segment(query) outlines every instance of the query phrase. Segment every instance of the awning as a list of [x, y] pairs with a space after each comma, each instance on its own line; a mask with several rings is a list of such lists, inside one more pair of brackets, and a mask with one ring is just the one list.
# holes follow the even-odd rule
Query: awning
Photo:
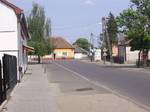
[[23, 45], [23, 49], [27, 51], [28, 52], [34, 52], [34, 48], [27, 45]]

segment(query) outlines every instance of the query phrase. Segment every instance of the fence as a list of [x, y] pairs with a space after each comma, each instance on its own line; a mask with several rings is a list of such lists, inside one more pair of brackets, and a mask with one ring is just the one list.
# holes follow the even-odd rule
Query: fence
[[0, 60], [0, 105], [5, 99], [6, 101], [7, 96], [17, 83], [17, 58], [14, 56], [9, 55], [5, 54], [4, 55], [2, 59], [3, 64], [3, 68]]

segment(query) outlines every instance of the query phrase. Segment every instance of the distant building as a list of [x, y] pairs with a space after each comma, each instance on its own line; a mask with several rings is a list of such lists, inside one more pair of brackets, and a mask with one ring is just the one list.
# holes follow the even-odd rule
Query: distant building
[[[139, 54], [139, 50], [131, 51], [131, 49], [130, 42], [133, 40], [123, 40], [119, 42], [118, 47], [118, 55], [121, 60], [126, 63], [135, 63], [138, 59]], [[150, 51], [149, 53], [149, 57], [147, 58], [150, 58]], [[141, 60], [142, 58], [142, 53], [141, 55]]]
[[51, 45], [52, 45], [54, 49], [53, 52], [53, 60], [54, 58], [58, 60], [59, 59], [74, 59], [74, 48], [71, 44], [61, 37], [51, 37], [49, 40]]
[[101, 49], [95, 49], [94, 57], [94, 61], [101, 61], [102, 60], [101, 53]]
[[28, 46], [27, 45], [27, 40], [30, 38], [27, 27], [25, 16], [23, 12], [23, 10], [7, 1], [8, 0], [0, 0], [0, 59], [2, 59], [2, 57], [5, 53], [6, 54], [12, 55], [17, 57], [18, 80], [20, 80], [19, 69], [20, 68], [21, 68], [21, 72], [25, 72], [27, 68], [27, 52], [32, 50], [34, 49]]
[[77, 45], [74, 45], [75, 50], [74, 53], [75, 54], [74, 57], [76, 59], [83, 59], [88, 57], [89, 53], [89, 52], [82, 48]]

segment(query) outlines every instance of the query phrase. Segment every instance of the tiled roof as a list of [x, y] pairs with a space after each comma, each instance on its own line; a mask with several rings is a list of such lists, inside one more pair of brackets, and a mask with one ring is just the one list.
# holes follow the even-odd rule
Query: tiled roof
[[82, 48], [77, 45], [74, 45], [75, 51], [73, 52], [78, 53], [88, 54], [88, 50], [87, 52], [86, 50]]
[[132, 41], [134, 39], [129, 39], [131, 40], [123, 40], [118, 43], [118, 45], [129, 45]]
[[11, 3], [6, 0], [0, 0], [0, 2], [1, 2], [14, 10], [16, 14], [21, 14], [23, 10], [20, 8]]
[[66, 48], [67, 50], [69, 48], [74, 49], [74, 48], [71, 44], [61, 37], [50, 37], [49, 42], [50, 40], [50, 44], [51, 44], [55, 47], [53, 48], [61, 49], [65, 48], [64, 49]]

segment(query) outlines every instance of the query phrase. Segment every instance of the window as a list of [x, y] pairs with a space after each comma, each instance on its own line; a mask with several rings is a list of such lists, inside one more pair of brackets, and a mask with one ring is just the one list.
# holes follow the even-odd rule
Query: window
[[63, 52], [63, 54], [62, 52], [63, 56], [67, 56], [67, 52]]

